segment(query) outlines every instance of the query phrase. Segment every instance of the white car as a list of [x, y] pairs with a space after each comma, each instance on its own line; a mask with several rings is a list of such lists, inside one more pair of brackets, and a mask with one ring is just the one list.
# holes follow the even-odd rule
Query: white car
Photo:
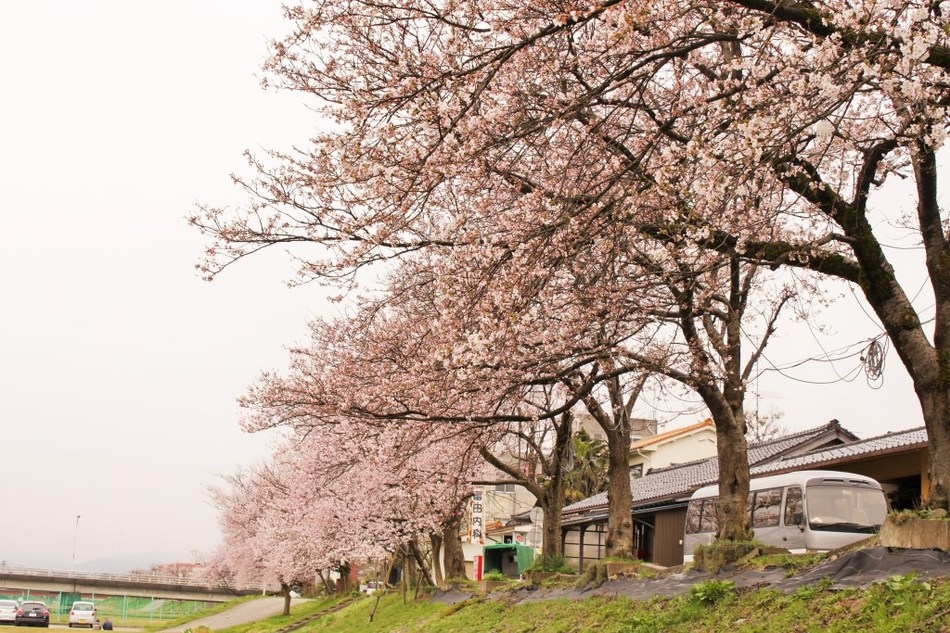
[[78, 601], [73, 603], [69, 613], [68, 622], [68, 627], [81, 626], [88, 626], [93, 629], [98, 622], [97, 617], [95, 603], [86, 601]]
[[14, 600], [2, 599], [0, 602], [0, 622], [9, 623], [14, 623], [18, 606], [18, 602]]

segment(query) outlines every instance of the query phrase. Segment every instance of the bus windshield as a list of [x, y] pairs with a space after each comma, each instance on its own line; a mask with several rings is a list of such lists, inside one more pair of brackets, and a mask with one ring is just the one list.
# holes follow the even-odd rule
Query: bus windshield
[[806, 494], [807, 512], [809, 527], [814, 530], [857, 531], [871, 531], [883, 524], [887, 511], [885, 496], [881, 490], [871, 488], [823, 484], [825, 485], [809, 485]]

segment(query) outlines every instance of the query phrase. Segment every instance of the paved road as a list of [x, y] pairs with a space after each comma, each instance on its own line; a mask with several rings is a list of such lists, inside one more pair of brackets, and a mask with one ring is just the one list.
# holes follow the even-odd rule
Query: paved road
[[[185, 630], [204, 625], [215, 631], [230, 627], [259, 621], [282, 613], [284, 597], [267, 597], [244, 602], [218, 614], [201, 618], [180, 626], [163, 630], [159, 633], [180, 633]], [[299, 598], [291, 600], [291, 606], [304, 602], [306, 599]]]

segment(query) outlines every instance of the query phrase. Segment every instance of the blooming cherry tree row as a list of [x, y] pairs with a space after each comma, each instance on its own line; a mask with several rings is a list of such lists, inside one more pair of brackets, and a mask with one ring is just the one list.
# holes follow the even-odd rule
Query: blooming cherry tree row
[[[254, 176], [237, 179], [252, 194], [244, 209], [202, 208], [191, 221], [212, 239], [203, 269], [211, 277], [235, 260], [269, 246], [297, 244], [298, 280], [356, 284], [362, 270], [392, 261], [383, 301], [369, 300], [351, 324], [318, 324], [319, 360], [299, 372], [299, 392], [310, 395], [310, 412], [284, 411], [256, 422], [268, 425], [303, 414], [331, 419], [341, 411], [384, 419], [488, 422], [509, 415], [524, 385], [554, 380], [572, 385], [580, 401], [603, 379], [633, 371], [659, 372], [697, 390], [715, 420], [720, 443], [722, 537], [741, 538], [747, 529], [737, 509], [749, 485], [744, 453], [743, 389], [791, 291], [819, 294], [829, 276], [855, 285], [873, 308], [915, 384], [930, 439], [930, 504], [946, 508], [950, 491], [950, 398], [942, 367], [950, 349], [947, 237], [939, 200], [937, 152], [945, 141], [948, 55], [946, 20], [939, 6], [929, 2], [833, 1], [820, 3], [611, 1], [565, 9], [560, 3], [364, 2], [349, 0], [291, 6], [294, 34], [275, 44], [268, 83], [305, 94], [334, 126], [291, 151], [250, 158]], [[921, 242], [937, 316], [927, 327], [882, 247], [887, 223], [902, 225]], [[397, 364], [350, 362], [358, 331], [408, 352]], [[914, 214], [872, 204], [880, 187], [898, 177], [917, 185]], [[750, 314], [759, 318], [758, 341], [745, 351], [740, 344]]]

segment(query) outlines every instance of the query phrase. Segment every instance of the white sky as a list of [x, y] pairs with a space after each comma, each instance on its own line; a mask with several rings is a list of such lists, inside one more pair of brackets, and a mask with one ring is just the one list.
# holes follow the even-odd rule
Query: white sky
[[0, 334], [0, 497], [0, 560], [61, 568], [77, 564], [120, 556], [142, 558], [142, 564], [189, 560], [192, 548], [207, 554], [219, 540], [215, 513], [204, 493], [217, 477], [269, 454], [270, 439], [240, 432], [235, 400], [263, 369], [286, 367], [285, 346], [303, 339], [307, 320], [323, 308], [314, 288], [288, 289], [282, 282], [289, 270], [279, 258], [255, 259], [210, 284], [200, 279], [193, 266], [204, 243], [184, 219], [196, 202], [235, 203], [243, 199], [228, 175], [244, 168], [243, 149], [285, 145], [311, 119], [295, 99], [262, 90], [257, 79], [268, 39], [284, 31], [279, 2], [270, 0], [168, 0], [160, 3], [124, 0], [4, 0], [0, 5], [0, 53], [4, 97], [0, 101], [0, 274], [3, 292]]
[[[307, 320], [326, 308], [316, 288], [285, 288], [290, 266], [281, 257], [259, 257], [237, 265], [211, 284], [200, 280], [193, 266], [204, 244], [184, 220], [196, 202], [237, 205], [244, 197], [230, 182], [229, 173], [244, 169], [244, 148], [285, 147], [311, 131], [314, 118], [294, 96], [261, 91], [257, 77], [269, 39], [285, 31], [278, 0], [167, 0], [161, 3], [123, 0], [6, 0], [0, 3], [0, 53], [4, 97], [0, 101], [0, 315], [0, 497], [0, 560], [29, 566], [117, 571], [209, 553], [219, 540], [216, 515], [205, 493], [218, 477], [270, 454], [270, 438], [241, 433], [235, 400], [263, 369], [286, 367], [286, 346], [304, 339]], [[921, 425], [919, 408], [895, 353], [889, 351], [882, 388], [870, 389], [863, 378], [821, 387], [771, 379], [760, 382], [762, 410], [782, 409], [789, 430], [818, 426], [834, 418], [862, 437]], [[836, 339], [820, 339], [827, 350], [873, 337], [880, 330], [847, 300], [837, 304]], [[822, 353], [811, 336], [787, 336], [768, 352], [771, 358], [800, 359]], [[799, 377], [827, 381], [835, 374], [812, 363], [792, 372]], [[696, 416], [667, 417], [672, 427], [695, 422]], [[856, 359], [834, 366], [842, 376], [852, 371]]]

